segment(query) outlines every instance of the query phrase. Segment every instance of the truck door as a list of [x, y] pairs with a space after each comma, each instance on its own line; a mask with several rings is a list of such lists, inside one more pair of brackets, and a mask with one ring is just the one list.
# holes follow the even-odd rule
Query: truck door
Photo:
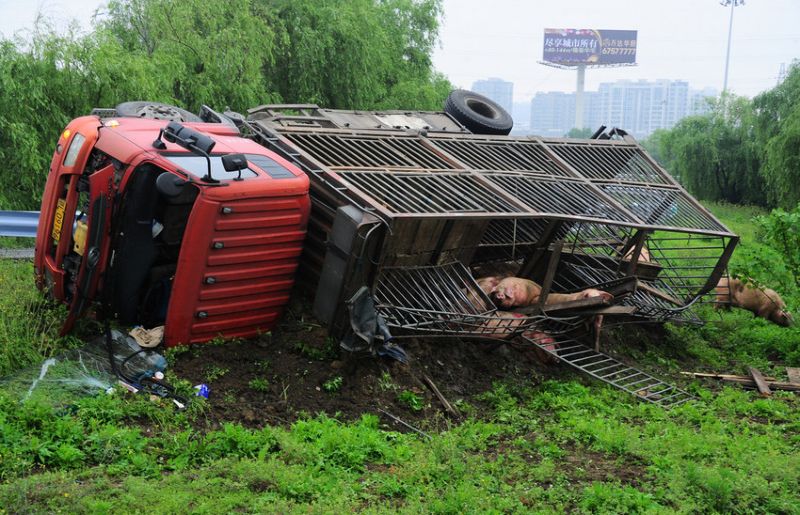
[[69, 313], [61, 330], [62, 335], [70, 331], [76, 321], [83, 313], [96, 293], [101, 273], [105, 270], [110, 243], [109, 231], [111, 214], [114, 173], [114, 166], [110, 164], [92, 173], [88, 178], [89, 186], [89, 207], [86, 219], [77, 221], [73, 233], [73, 251], [81, 257], [74, 294], [69, 305]]

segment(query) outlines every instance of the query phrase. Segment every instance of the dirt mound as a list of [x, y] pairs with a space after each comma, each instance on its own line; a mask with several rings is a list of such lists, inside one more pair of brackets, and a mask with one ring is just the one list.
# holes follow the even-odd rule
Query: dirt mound
[[356, 419], [366, 412], [378, 415], [390, 426], [402, 429], [386, 412], [415, 425], [444, 412], [442, 403], [424, 382], [427, 375], [451, 404], [464, 407], [463, 400], [480, 411], [482, 404], [475, 396], [490, 389], [495, 381], [525, 381], [527, 385], [552, 376], [574, 377], [574, 373], [561, 367], [547, 367], [538, 361], [532, 349], [501, 343], [435, 338], [398, 340], [411, 359], [408, 364], [370, 356], [353, 356], [340, 350], [337, 343], [327, 337], [326, 330], [301, 315], [302, 311], [296, 308], [288, 311], [281, 325], [272, 333], [256, 339], [195, 346], [180, 354], [172, 368], [179, 376], [195, 383], [207, 383], [210, 388], [208, 423], [213, 428], [226, 421], [237, 421], [245, 425], [288, 424], [305, 414], [313, 415], [322, 412], [344, 419]]

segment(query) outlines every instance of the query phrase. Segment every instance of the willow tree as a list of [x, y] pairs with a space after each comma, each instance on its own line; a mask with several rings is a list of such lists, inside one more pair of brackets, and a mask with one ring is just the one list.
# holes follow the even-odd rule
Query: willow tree
[[159, 100], [173, 100], [192, 110], [203, 104], [242, 110], [263, 102], [311, 103], [340, 108], [440, 108], [450, 84], [432, 70], [431, 55], [437, 36], [441, 11], [439, 0], [113, 0], [99, 30], [107, 36], [104, 42], [109, 52], [124, 51], [134, 60], [145, 60], [170, 87], [160, 89]]
[[287, 102], [313, 102], [330, 107], [345, 108], [375, 108], [440, 109], [451, 86], [443, 77], [433, 72], [431, 56], [438, 32], [441, 0], [277, 0], [270, 3], [274, 19], [281, 24], [285, 37], [280, 39], [276, 49], [274, 66], [270, 67], [267, 79]]
[[800, 63], [795, 62], [785, 80], [776, 87], [760, 95], [755, 98], [757, 136], [763, 148], [763, 162], [762, 173], [768, 187], [769, 198], [772, 204], [790, 209], [800, 203]]
[[41, 20], [30, 40], [0, 41], [0, 159], [4, 187], [0, 193], [0, 209], [37, 209], [56, 137], [70, 119], [86, 114], [94, 107], [110, 107], [128, 100], [162, 101], [197, 111], [201, 104], [241, 111], [265, 102], [317, 103], [330, 107], [361, 109], [383, 108], [440, 109], [451, 85], [433, 69], [431, 59], [441, 17], [441, 0], [111, 0], [102, 19], [89, 34], [54, 33]]
[[[116, 102], [135, 99], [174, 102], [194, 112], [204, 103], [217, 108], [231, 107], [241, 111], [258, 103], [277, 99], [269, 90], [263, 75], [264, 69], [272, 64], [274, 47], [280, 35], [268, 10], [251, 0], [114, 0], [109, 4], [108, 17], [97, 27], [105, 58], [94, 64], [101, 84], [107, 85]], [[114, 86], [111, 80], [115, 67], [126, 68], [126, 61], [140, 63], [136, 70], [147, 70], [148, 76], [135, 75], [132, 80], [138, 84], [153, 84], [155, 97], [131, 96], [124, 85]]]
[[711, 112], [705, 115], [684, 118], [669, 131], [661, 131], [654, 140], [659, 155], [670, 172], [694, 194], [700, 198], [710, 200], [722, 200], [734, 203], [765, 205], [766, 201], [763, 179], [759, 172], [760, 162], [760, 150], [754, 134], [752, 104], [747, 98], [728, 97], [714, 103]]

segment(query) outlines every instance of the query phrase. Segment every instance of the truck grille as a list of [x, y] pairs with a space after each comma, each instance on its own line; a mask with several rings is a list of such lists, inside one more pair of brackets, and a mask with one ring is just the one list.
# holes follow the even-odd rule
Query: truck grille
[[207, 341], [224, 332], [226, 338], [251, 336], [261, 331], [268, 331], [276, 322], [289, 298], [305, 234], [299, 198], [267, 198], [223, 203], [214, 225], [198, 300], [191, 328], [191, 342]]

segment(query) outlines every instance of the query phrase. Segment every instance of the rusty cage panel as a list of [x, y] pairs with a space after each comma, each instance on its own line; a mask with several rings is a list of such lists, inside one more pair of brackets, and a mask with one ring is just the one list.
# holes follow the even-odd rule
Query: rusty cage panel
[[[360, 251], [350, 256], [348, 266], [341, 265], [341, 280], [339, 291], [326, 293], [330, 302], [342, 303], [361, 286], [369, 286], [390, 326], [421, 333], [466, 334], [500, 337], [558, 320], [573, 320], [539, 309], [524, 314], [525, 321], [508, 324], [507, 330], [487, 326], [486, 317], [496, 317], [496, 308], [474, 283], [473, 274], [497, 265], [517, 276], [532, 279], [549, 292], [569, 293], [591, 288], [614, 290], [616, 310], [594, 307], [594, 313], [620, 314], [619, 320], [696, 320], [688, 308], [715, 286], [725, 269], [738, 239], [658, 165], [632, 138], [592, 140], [472, 135], [444, 113], [334, 111], [311, 106], [263, 106], [249, 111], [248, 124], [256, 139], [302, 167], [311, 176], [313, 208], [301, 278], [314, 291], [332, 252], [347, 253], [331, 246], [331, 231], [344, 205], [361, 211], [369, 222], [351, 222]], [[331, 323], [333, 332], [348, 325], [341, 310]]]

